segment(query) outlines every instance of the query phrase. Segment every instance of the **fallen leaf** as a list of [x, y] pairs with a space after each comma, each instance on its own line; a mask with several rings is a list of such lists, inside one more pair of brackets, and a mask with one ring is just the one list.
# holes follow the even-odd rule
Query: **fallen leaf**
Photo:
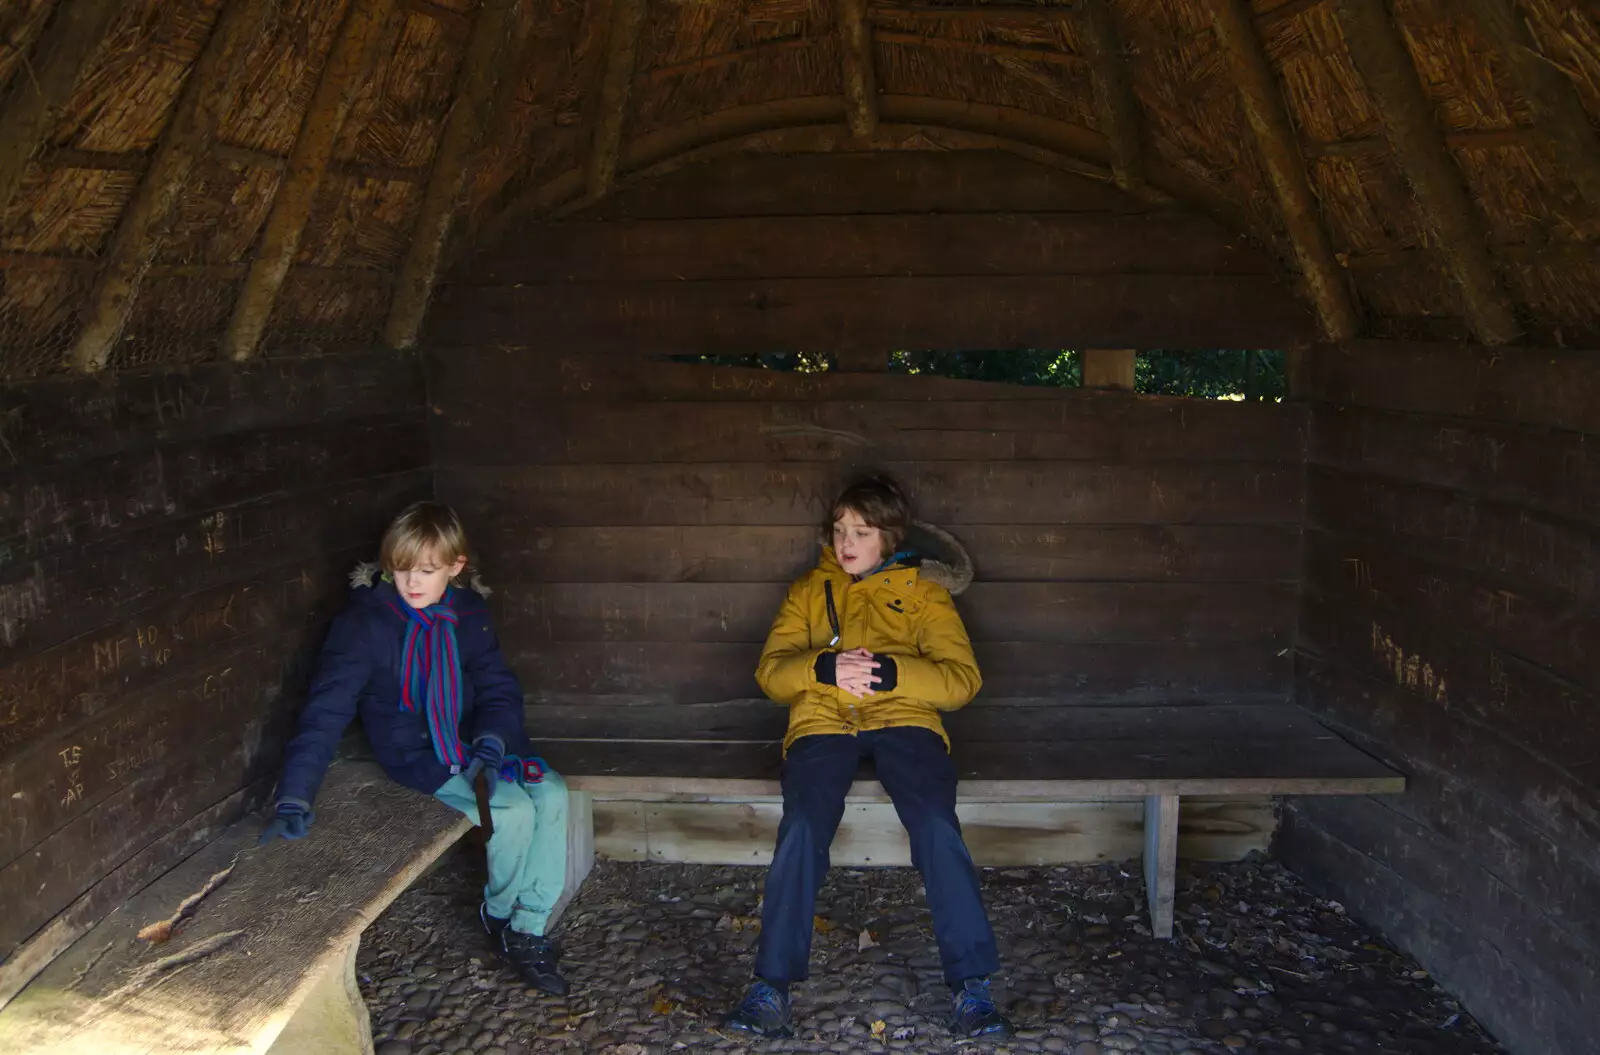
[[677, 1004], [663, 996], [659, 996], [654, 1000], [653, 1009], [655, 1013], [664, 1016], [669, 1015], [676, 1011], [678, 1006]]
[[863, 951], [879, 944], [869, 930], [863, 929], [860, 933], [858, 939], [858, 951]]
[[830, 932], [835, 928], [835, 924], [821, 916], [814, 916], [814, 927], [816, 932], [825, 934]]
[[875, 1037], [882, 1037], [887, 1029], [887, 1023], [883, 1020], [876, 1020], [871, 1023], [871, 1034]]

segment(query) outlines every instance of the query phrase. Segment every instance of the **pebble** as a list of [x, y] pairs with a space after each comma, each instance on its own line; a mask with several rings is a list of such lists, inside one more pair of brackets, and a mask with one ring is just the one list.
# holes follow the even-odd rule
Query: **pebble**
[[[994, 1049], [957, 1047], [942, 1027], [949, 1000], [917, 872], [901, 869], [831, 871], [818, 902], [810, 981], [794, 988], [797, 1040], [771, 1049], [797, 1053], [917, 1052], [935, 1055], [994, 1050], [1015, 1055], [1216, 1055], [1228, 1051], [1363, 1051], [1381, 1048], [1431, 1055], [1504, 1055], [1470, 1017], [1413, 963], [1305, 890], [1290, 873], [1260, 858], [1227, 866], [1180, 863], [1175, 940], [1157, 942], [1144, 933], [1142, 881], [1134, 868], [1096, 865], [984, 872], [985, 896], [1003, 956], [995, 994], [1019, 1028], [1015, 1039]], [[574, 994], [562, 1001], [529, 990], [485, 951], [473, 916], [483, 881], [466, 863], [447, 863], [401, 896], [364, 934], [357, 968], [381, 1055], [588, 1055], [670, 1055], [679, 1050], [741, 1054], [769, 1047], [718, 1036], [711, 1029], [749, 980], [764, 871], [754, 868], [599, 862], [572, 905], [558, 935]], [[861, 931], [870, 930], [877, 945], [859, 949]]]

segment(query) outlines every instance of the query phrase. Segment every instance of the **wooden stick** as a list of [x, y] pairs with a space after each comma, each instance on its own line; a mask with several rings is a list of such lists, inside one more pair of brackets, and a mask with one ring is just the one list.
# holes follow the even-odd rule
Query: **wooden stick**
[[1468, 319], [1478, 338], [1487, 344], [1503, 344], [1516, 339], [1521, 330], [1488, 255], [1484, 228], [1452, 159], [1406, 47], [1381, 0], [1338, 0], [1336, 10], [1351, 56], [1368, 88], [1391, 148], [1416, 195], [1425, 222], [1434, 232], [1453, 278], [1459, 285]]
[[876, 75], [873, 48], [873, 29], [866, 19], [866, 0], [838, 0], [844, 92], [847, 103], [846, 113], [847, 123], [853, 135], [859, 139], [869, 139], [876, 130], [878, 119]]
[[372, 72], [391, 12], [392, 0], [358, 0], [348, 9], [339, 37], [328, 56], [276, 192], [255, 259], [250, 267], [222, 344], [224, 354], [235, 361], [247, 360], [255, 354], [280, 290], [295, 257], [339, 135], [359, 91]]
[[102, 41], [113, 17], [122, 6], [121, 0], [66, 0], [35, 46], [31, 60], [13, 74], [13, 88], [0, 110], [0, 212], [9, 206], [22, 182], [29, 160], [47, 140], [61, 112], [69, 102], [79, 75]]
[[515, 52], [502, 47], [518, 0], [485, 0], [477, 16], [457, 78], [456, 95], [445, 124], [407, 252], [398, 272], [384, 335], [389, 346], [398, 349], [414, 347], [434, 286], [469, 163], [481, 144], [498, 78], [505, 76], [505, 56]]
[[1143, 160], [1143, 117], [1128, 74], [1127, 62], [1122, 53], [1111, 11], [1104, 0], [1083, 0], [1080, 6], [1079, 28], [1092, 63], [1095, 102], [1098, 122], [1111, 147], [1113, 176], [1117, 186], [1124, 190], [1134, 190], [1143, 186], [1145, 180]]
[[590, 199], [599, 199], [609, 192], [615, 181], [636, 64], [638, 44], [646, 9], [646, 0], [612, 0], [612, 21], [605, 63], [599, 90], [591, 150], [586, 168], [586, 188]]
[[1035, 60], [1058, 65], [1081, 66], [1087, 61], [1084, 56], [1054, 49], [935, 37], [898, 31], [878, 29], [875, 33], [876, 40], [886, 43], [969, 52], [1004, 57]]
[[232, 86], [245, 68], [244, 56], [279, 8], [275, 0], [233, 0], [225, 6], [198, 59], [186, 79], [168, 127], [135, 196], [123, 212], [107, 255], [107, 262], [94, 291], [84, 325], [69, 357], [74, 369], [95, 373], [105, 366], [130, 317], [144, 275], [160, 245], [156, 234], [167, 222], [207, 139], [212, 135], [232, 97]]
[[636, 76], [638, 80], [653, 83], [736, 63], [769, 53], [813, 46], [819, 42], [815, 37], [785, 37], [766, 41], [746, 47], [692, 58], [643, 71]]
[[1347, 278], [1334, 257], [1310, 184], [1299, 142], [1254, 26], [1246, 0], [1210, 0], [1214, 29], [1226, 55], [1241, 102], [1267, 170], [1300, 269], [1327, 336], [1336, 342], [1353, 338], [1359, 330], [1359, 317]]
[[1553, 142], [1563, 167], [1592, 209], [1600, 209], [1600, 147], [1582, 104], [1568, 77], [1542, 55], [1525, 21], [1518, 17], [1510, 0], [1469, 0], [1468, 4], [1488, 40], [1501, 51], [1530, 107], [1536, 126]]
[[396, 7], [404, 11], [433, 19], [449, 32], [462, 35], [470, 33], [474, 18], [469, 14], [426, 0], [395, 0]]

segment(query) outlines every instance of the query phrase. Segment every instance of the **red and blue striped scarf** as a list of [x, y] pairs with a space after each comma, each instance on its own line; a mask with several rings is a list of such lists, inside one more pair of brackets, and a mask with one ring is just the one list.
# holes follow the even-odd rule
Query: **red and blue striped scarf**
[[420, 696], [424, 705], [433, 747], [439, 760], [447, 766], [465, 767], [468, 752], [458, 733], [462, 707], [461, 670], [456, 632], [459, 616], [449, 602], [448, 592], [444, 600], [423, 610], [414, 608], [402, 600], [398, 608], [407, 619], [401, 662], [402, 707], [415, 714]]

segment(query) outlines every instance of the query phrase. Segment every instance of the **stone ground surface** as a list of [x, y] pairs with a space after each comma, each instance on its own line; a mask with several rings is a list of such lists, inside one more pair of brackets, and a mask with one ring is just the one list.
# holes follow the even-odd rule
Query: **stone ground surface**
[[[358, 970], [380, 1055], [528, 1055], [545, 1052], [652, 1055], [679, 1050], [888, 1053], [957, 1051], [942, 1024], [948, 1005], [918, 874], [909, 869], [834, 869], [819, 901], [811, 980], [793, 990], [798, 1034], [794, 1041], [750, 1041], [716, 1035], [713, 1027], [749, 979], [763, 868], [599, 862], [559, 928], [572, 995], [561, 1001], [525, 988], [487, 952], [475, 918], [481, 868], [465, 850], [404, 894], [364, 935]], [[1115, 865], [984, 870], [984, 888], [1005, 964], [995, 990], [1019, 1032], [996, 1052], [1107, 1053], [1404, 1052], [1410, 1055], [1473, 1055], [1501, 1050], [1428, 975], [1270, 860], [1181, 868], [1176, 940], [1162, 943], [1149, 937], [1139, 874]]]

